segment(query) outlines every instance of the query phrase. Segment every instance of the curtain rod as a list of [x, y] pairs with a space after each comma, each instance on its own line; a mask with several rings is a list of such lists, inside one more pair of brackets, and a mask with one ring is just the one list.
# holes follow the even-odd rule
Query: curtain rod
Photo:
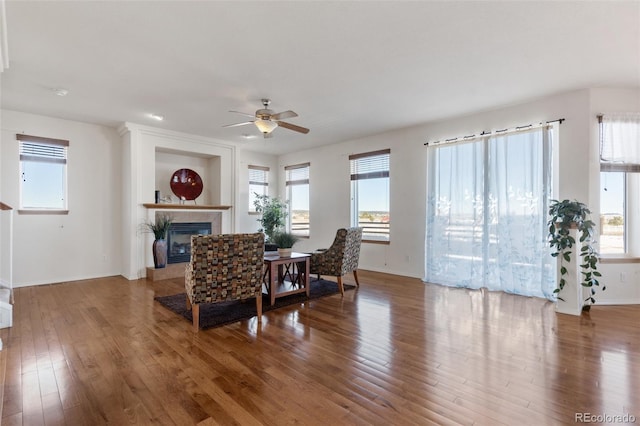
[[[489, 135], [493, 134], [497, 134], [504, 133], [510, 131], [517, 131], [533, 127], [535, 124], [527, 124], [529, 125], [518, 126], [511, 129], [507, 128], [499, 130], [491, 131], [483, 131], [478, 135], [474, 134], [472, 135], [464, 136], [442, 140], [430, 142], [425, 142], [423, 146], [428, 146], [431, 144], [449, 143], [457, 141], [462, 141]], [[560, 124], [566, 119], [560, 118], [558, 119], [552, 120], [540, 123], [534, 126], [541, 126], [545, 124], [549, 124], [557, 122]]]

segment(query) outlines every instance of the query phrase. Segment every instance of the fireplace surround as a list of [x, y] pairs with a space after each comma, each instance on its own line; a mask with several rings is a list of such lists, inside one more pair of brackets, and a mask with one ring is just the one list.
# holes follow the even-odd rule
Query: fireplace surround
[[[145, 208], [149, 209], [149, 220], [157, 220], [159, 215], [169, 215], [172, 219], [172, 226], [187, 223], [206, 223], [211, 225], [210, 234], [220, 234], [224, 232], [230, 232], [230, 227], [229, 223], [230, 217], [229, 211], [231, 207], [227, 206], [180, 205], [160, 204], [144, 204]], [[156, 269], [152, 266], [151, 259], [151, 242], [148, 236], [145, 246], [146, 253], [147, 258], [146, 262], [148, 266], [145, 267], [145, 274], [147, 278], [153, 281], [180, 277], [184, 275], [185, 267], [190, 259], [189, 255], [182, 253], [184, 255], [183, 260], [176, 263], [167, 263], [167, 268]], [[183, 241], [178, 244], [185, 244], [187, 241]], [[190, 237], [187, 237], [188, 242], [190, 243]]]
[[211, 222], [187, 222], [177, 223], [173, 222], [169, 228], [167, 237], [167, 261], [169, 264], [187, 262], [190, 260], [191, 248], [191, 235], [206, 235], [211, 234]]

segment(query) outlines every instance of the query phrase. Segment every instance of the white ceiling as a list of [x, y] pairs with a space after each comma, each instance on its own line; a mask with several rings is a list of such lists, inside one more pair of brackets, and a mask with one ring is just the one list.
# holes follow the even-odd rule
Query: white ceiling
[[[277, 154], [348, 140], [399, 128], [521, 102], [564, 91], [588, 87], [640, 87], [640, 1], [615, 2], [513, 1], [477, 2], [381, 2], [165, 1], [6, 1], [10, 66], [1, 74], [2, 108], [112, 126], [127, 121], [241, 143], [249, 149]], [[260, 135], [253, 125], [223, 129], [221, 125], [245, 121], [246, 117], [227, 111], [236, 110], [254, 113], [263, 97], [271, 98], [275, 112], [292, 109], [300, 116], [286, 121], [312, 129], [308, 136], [277, 128], [272, 139], [243, 139], [242, 134]], [[162, 124], [149, 119], [149, 112], [166, 116]], [[53, 88], [69, 89], [67, 97], [55, 96]]]

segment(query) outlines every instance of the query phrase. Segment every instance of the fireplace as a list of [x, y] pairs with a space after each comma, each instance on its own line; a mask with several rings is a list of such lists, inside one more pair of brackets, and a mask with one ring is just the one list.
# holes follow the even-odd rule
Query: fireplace
[[168, 232], [167, 247], [168, 255], [167, 260], [168, 264], [186, 262], [190, 261], [191, 239], [191, 235], [206, 235], [211, 234], [212, 229], [211, 222], [182, 222], [178, 223], [172, 223]]

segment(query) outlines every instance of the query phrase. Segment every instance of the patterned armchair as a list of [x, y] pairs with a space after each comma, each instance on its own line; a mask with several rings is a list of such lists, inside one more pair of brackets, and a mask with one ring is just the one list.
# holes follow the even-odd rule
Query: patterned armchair
[[362, 235], [362, 228], [353, 227], [351, 228], [342, 228], [338, 230], [333, 243], [328, 249], [312, 253], [310, 260], [310, 272], [319, 275], [327, 275], [336, 276], [341, 295], [345, 293], [342, 281], [342, 276], [349, 272], [353, 272], [357, 287], [359, 284], [357, 273]]
[[262, 278], [264, 247], [264, 234], [260, 233], [249, 234], [195, 235], [191, 236], [191, 260], [185, 270], [185, 288], [187, 296], [187, 309], [192, 309], [194, 331], [199, 331], [199, 305], [203, 303], [214, 303], [233, 300], [242, 300], [256, 297], [257, 319], [261, 323], [262, 309]]

